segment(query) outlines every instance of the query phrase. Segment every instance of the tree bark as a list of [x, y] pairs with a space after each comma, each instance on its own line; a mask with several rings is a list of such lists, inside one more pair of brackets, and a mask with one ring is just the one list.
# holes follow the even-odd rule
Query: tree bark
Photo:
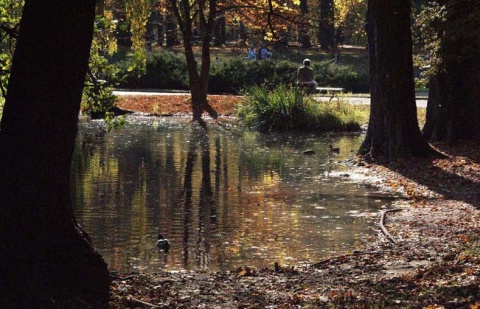
[[107, 306], [110, 281], [106, 265], [100, 254], [95, 251], [88, 236], [76, 222], [70, 199], [70, 169], [83, 85], [87, 69], [95, 12], [95, 0], [74, 1], [70, 0], [26, 0], [19, 36], [16, 47], [3, 116], [0, 128], [0, 260], [0, 308], [33, 308], [70, 307], [77, 301], [93, 304], [99, 308]]
[[226, 21], [224, 16], [218, 16], [220, 17], [216, 18], [213, 27], [213, 35], [214, 43], [213, 41], [215, 47], [221, 46], [226, 43]]
[[166, 44], [165, 42], [166, 47], [172, 47], [176, 45], [177, 41], [177, 37], [176, 33], [177, 29], [177, 24], [175, 21], [175, 16], [170, 5], [168, 7], [168, 12], [166, 16], [165, 24], [166, 38]]
[[319, 4], [320, 8], [319, 25], [319, 30], [318, 34], [319, 38], [319, 43], [322, 49], [327, 49], [327, 50], [331, 49], [335, 47], [335, 41], [334, 18], [334, 0], [320, 0]]
[[[192, 42], [193, 34], [192, 30], [193, 24], [193, 20], [190, 10], [190, 6], [188, 0], [182, 0], [178, 4], [176, 0], [170, 0], [178, 22], [182, 31], [184, 42], [183, 41], [187, 65], [191, 95], [191, 103], [193, 115], [193, 121], [197, 121], [200, 125], [205, 126], [205, 123], [201, 116], [205, 110], [213, 119], [218, 118], [218, 113], [208, 104], [208, 91], [210, 71], [210, 47], [216, 13], [216, 0], [211, 0], [206, 3], [201, 2], [198, 2], [198, 5], [202, 4], [198, 11], [201, 29], [202, 29], [202, 56], [200, 69], [194, 55]], [[208, 6], [207, 15], [205, 13], [205, 4]]]
[[438, 2], [445, 6], [446, 20], [438, 31], [442, 34], [439, 51], [441, 62], [437, 70], [437, 74], [430, 79], [426, 124], [423, 130], [424, 137], [430, 140], [439, 141], [445, 141], [451, 144], [460, 139], [469, 139], [480, 138], [480, 86], [480, 65], [478, 60], [480, 56], [480, 32], [478, 22], [480, 11], [478, 5], [470, 1], [462, 0], [444, 0]]
[[410, 20], [411, 0], [369, 0], [367, 16], [367, 28], [369, 44], [371, 95], [371, 111], [367, 135], [361, 147], [359, 152], [373, 159], [385, 159], [390, 162], [394, 162], [398, 159], [410, 156], [422, 156], [433, 155], [435, 152], [422, 137], [417, 120], [413, 71], [412, 50], [412, 41], [410, 27]]

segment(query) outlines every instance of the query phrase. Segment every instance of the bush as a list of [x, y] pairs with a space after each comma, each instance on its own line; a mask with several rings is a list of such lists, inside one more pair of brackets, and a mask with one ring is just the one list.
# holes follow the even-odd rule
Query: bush
[[268, 90], [266, 87], [254, 86], [247, 88], [244, 92], [245, 99], [239, 107], [237, 111], [237, 116], [244, 122], [246, 126], [261, 132], [289, 132], [293, 131], [302, 132], [349, 131], [360, 130], [360, 124], [356, 119], [354, 107], [340, 99], [336, 101], [328, 102], [317, 102], [313, 97], [304, 95], [297, 87], [291, 88], [281, 84], [272, 91]]
[[215, 63], [212, 67], [210, 72], [209, 91], [211, 93], [236, 93], [246, 85], [248, 84], [248, 70], [247, 68], [248, 62], [238, 59], [233, 59], [226, 62]]
[[[209, 84], [209, 93], [228, 93], [239, 94], [243, 88], [255, 85], [267, 85], [271, 88], [279, 84], [291, 85], [296, 82], [296, 75], [298, 68], [298, 63], [286, 60], [246, 61], [241, 58], [237, 57], [219, 62], [212, 62]], [[136, 89], [188, 89], [188, 76], [185, 58], [183, 55], [167, 51], [158, 51], [148, 54], [147, 59], [146, 71], [142, 74], [136, 74], [132, 59], [124, 60], [116, 64], [120, 71], [119, 76], [127, 76], [118, 87]], [[330, 61], [314, 62], [315, 79], [322, 86], [342, 87], [349, 91], [357, 92], [368, 90], [368, 75], [362, 75], [352, 70], [350, 66], [336, 64]]]
[[[282, 84], [288, 85], [292, 85], [296, 83], [296, 76], [298, 68], [298, 64], [288, 60], [270, 61], [246, 61], [238, 59], [234, 59], [215, 66], [211, 72], [209, 93], [236, 93], [240, 90], [255, 85], [261, 85], [274, 86]], [[344, 88], [349, 92], [367, 92], [369, 83], [368, 75], [362, 74], [352, 71], [351, 66], [339, 65], [327, 60], [313, 65], [315, 79], [319, 85], [327, 87], [340, 87]]]
[[314, 63], [312, 67], [314, 71], [314, 77], [318, 84], [324, 87], [341, 87], [349, 91], [353, 91], [358, 83], [358, 73], [351, 70], [350, 66], [338, 65], [330, 61], [323, 61], [319, 63]]
[[146, 72], [138, 77], [135, 73], [131, 62], [134, 61], [129, 58], [120, 62], [117, 64], [121, 72], [121, 75], [126, 75], [128, 76], [124, 81], [120, 83], [119, 87], [133, 89], [188, 89], [188, 76], [185, 57], [182, 55], [167, 51], [160, 51], [147, 54]]

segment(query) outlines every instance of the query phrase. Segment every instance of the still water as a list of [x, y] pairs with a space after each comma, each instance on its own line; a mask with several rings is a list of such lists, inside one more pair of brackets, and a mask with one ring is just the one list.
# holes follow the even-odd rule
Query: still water
[[[329, 135], [315, 136], [263, 135], [226, 123], [220, 125], [210, 124], [207, 132], [192, 125], [188, 119], [174, 118], [130, 117], [126, 128], [107, 133], [101, 122], [93, 121], [79, 124], [72, 174], [73, 197], [77, 219], [89, 233], [95, 245], [105, 258], [110, 270], [125, 272], [138, 271], [157, 272], [161, 270], [203, 270], [207, 271], [230, 270], [241, 265], [249, 265], [258, 267], [273, 266], [275, 261], [283, 265], [315, 262], [329, 255], [349, 252], [359, 244], [362, 236], [373, 233], [372, 218], [387, 201], [371, 197], [371, 190], [347, 174], [349, 168], [339, 162], [352, 157], [364, 137], [359, 135]], [[155, 245], [158, 232], [170, 240], [171, 248], [168, 253], [158, 252]], [[341, 148], [340, 154], [329, 153], [329, 143]], [[315, 155], [302, 154], [305, 149], [315, 150]]]

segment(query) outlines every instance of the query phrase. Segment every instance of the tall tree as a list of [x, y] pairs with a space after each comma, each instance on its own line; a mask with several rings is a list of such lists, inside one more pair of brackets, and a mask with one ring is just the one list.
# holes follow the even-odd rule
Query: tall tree
[[[198, 122], [204, 126], [202, 115], [205, 110], [215, 120], [218, 116], [217, 112], [210, 106], [207, 99], [209, 78], [210, 74], [210, 47], [217, 8], [217, 0], [205, 0], [195, 1], [193, 5], [187, 0], [170, 0], [181, 32], [183, 36], [183, 43], [187, 64], [191, 96], [191, 103], [193, 115], [193, 120]], [[200, 27], [201, 37], [201, 63], [199, 67], [193, 51], [193, 29], [194, 15], [198, 19]]]
[[170, 4], [170, 1], [167, 1], [167, 9], [165, 25], [166, 35], [166, 46], [168, 47], [172, 47], [176, 45], [178, 41], [177, 36], [177, 26], [176, 19]]
[[298, 28], [298, 40], [301, 45], [302, 48], [310, 48], [312, 44], [311, 45], [311, 41], [309, 33], [310, 28], [309, 25], [308, 11], [310, 10], [308, 8], [308, 4], [307, 0], [301, 0], [300, 3], [300, 13], [301, 23], [299, 23]]
[[213, 35], [214, 45], [216, 46], [220, 46], [226, 43], [226, 19], [224, 14], [222, 14], [215, 18], [215, 22], [213, 28]]
[[391, 162], [407, 156], [426, 156], [435, 152], [423, 138], [418, 125], [416, 108], [412, 53], [412, 40], [410, 26], [411, 0], [369, 0], [367, 15], [367, 30], [369, 46], [371, 97], [371, 106], [369, 124], [367, 134], [359, 152], [374, 159], [383, 158]]
[[26, 0], [10, 78], [2, 121], [0, 125], [0, 270], [0, 308], [40, 308], [85, 306], [80, 303], [87, 303], [97, 308], [107, 307], [110, 276], [103, 258], [95, 251], [88, 236], [76, 222], [70, 199], [70, 169], [83, 86], [87, 69], [95, 12], [95, 0]]
[[329, 49], [334, 48], [335, 44], [334, 15], [335, 17], [334, 4], [334, 0], [319, 0], [320, 13], [319, 16], [319, 26], [318, 37], [321, 48], [325, 49]]
[[466, 0], [440, 0], [435, 20], [431, 22], [435, 25], [434, 30], [438, 37], [437, 44], [430, 44], [434, 46], [439, 46], [438, 50], [432, 51], [439, 63], [434, 63], [435, 74], [430, 77], [429, 94], [426, 122], [423, 131], [425, 138], [438, 141], [442, 140], [452, 143], [459, 139], [480, 138], [480, 48], [480, 9], [477, 3]]

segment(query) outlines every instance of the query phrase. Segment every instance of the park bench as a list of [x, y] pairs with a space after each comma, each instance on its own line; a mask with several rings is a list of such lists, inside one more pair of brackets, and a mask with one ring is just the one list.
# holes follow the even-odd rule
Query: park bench
[[326, 94], [330, 96], [329, 102], [331, 102], [332, 99], [336, 97], [338, 100], [338, 94], [343, 93], [345, 89], [344, 88], [336, 87], [316, 87], [316, 92], [322, 94]]
[[310, 83], [301, 83], [302, 82], [298, 83], [299, 88], [306, 90], [307, 94], [317, 93], [322, 94], [326, 94], [330, 96], [331, 96], [329, 102], [336, 96], [338, 100], [338, 94], [342, 93], [346, 90], [345, 89], [340, 87], [317, 87], [313, 89], [312, 84]]
[[343, 93], [345, 90], [344, 88], [334, 87], [316, 87], [316, 92], [321, 93], [333, 95], [335, 95], [339, 93]]

